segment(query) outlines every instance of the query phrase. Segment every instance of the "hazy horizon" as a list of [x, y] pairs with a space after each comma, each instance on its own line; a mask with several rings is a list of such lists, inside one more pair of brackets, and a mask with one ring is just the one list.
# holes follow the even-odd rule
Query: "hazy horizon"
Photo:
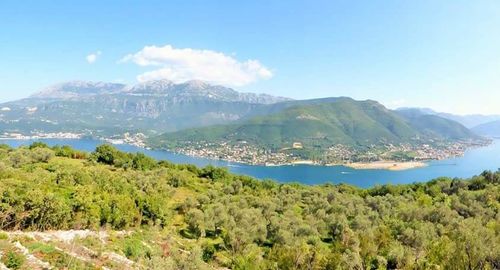
[[300, 99], [346, 96], [359, 100], [374, 99], [390, 108], [405, 107], [419, 107], [457, 114], [500, 114], [500, 60], [500, 3], [493, 1], [458, 2], [451, 1], [429, 1], [408, 2], [388, 1], [381, 3], [370, 2], [319, 1], [314, 4], [298, 1], [263, 3], [236, 3], [229, 1], [210, 3], [202, 1], [179, 1], [174, 4], [154, 1], [121, 5], [118, 1], [70, 3], [56, 1], [50, 4], [38, 2], [31, 3], [5, 2], [0, 10], [0, 40], [2, 44], [0, 70], [2, 77], [0, 103], [24, 98], [50, 85], [71, 80], [117, 82], [129, 84], [155, 79], [168, 79], [176, 82], [197, 79], [230, 87], [238, 91], [261, 93]]

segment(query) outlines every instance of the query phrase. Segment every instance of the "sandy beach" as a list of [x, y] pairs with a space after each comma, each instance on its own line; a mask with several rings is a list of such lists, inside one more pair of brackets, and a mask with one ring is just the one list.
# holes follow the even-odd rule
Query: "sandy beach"
[[315, 165], [317, 164], [313, 161], [309, 160], [295, 160], [297, 161], [293, 161], [289, 164], [294, 165]]
[[428, 165], [424, 162], [414, 161], [416, 162], [405, 162], [383, 161], [376, 161], [378, 162], [362, 163], [350, 163], [343, 165], [345, 166], [356, 169], [374, 169], [399, 170], [404, 170], [423, 167], [427, 166]]

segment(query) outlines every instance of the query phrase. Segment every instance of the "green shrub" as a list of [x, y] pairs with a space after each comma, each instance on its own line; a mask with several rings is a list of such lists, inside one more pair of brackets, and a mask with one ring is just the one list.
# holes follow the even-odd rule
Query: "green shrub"
[[12, 250], [10, 250], [6, 252], [2, 258], [2, 263], [3, 261], [4, 265], [10, 269], [20, 269], [23, 265], [25, 261], [25, 259], [24, 255], [18, 253]]
[[138, 261], [137, 260], [142, 257], [147, 256], [149, 249], [142, 244], [141, 240], [133, 238], [129, 238], [124, 241], [123, 252], [126, 257], [132, 260]]

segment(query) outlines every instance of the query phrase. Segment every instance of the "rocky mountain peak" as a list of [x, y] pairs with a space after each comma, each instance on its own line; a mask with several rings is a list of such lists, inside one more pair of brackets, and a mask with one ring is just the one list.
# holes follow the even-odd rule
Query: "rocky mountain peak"
[[181, 84], [182, 86], [183, 84], [186, 88], [193, 89], [205, 89], [210, 87], [213, 86], [204, 81], [198, 80], [191, 80]]
[[152, 80], [144, 82], [139, 83], [131, 86], [127, 86], [124, 90], [123, 92], [126, 93], [150, 95], [161, 95], [165, 94], [176, 85], [172, 82], [172, 81], [164, 79], [160, 80]]
[[30, 97], [32, 98], [55, 99], [66, 99], [105, 94], [110, 94], [115, 93], [120, 91], [124, 88], [124, 84], [101, 82], [83, 81], [70, 81], [57, 84], [50, 86], [35, 94]]
[[177, 100], [190, 100], [194, 98], [198, 98], [222, 101], [233, 102], [241, 102], [259, 104], [271, 104], [291, 99], [281, 97], [277, 97], [265, 94], [245, 93], [238, 92], [233, 89], [219, 85], [213, 85], [201, 80], [193, 80], [177, 84], [169, 80], [163, 79], [161, 80], [153, 80], [139, 83], [129, 86], [122, 84], [101, 82], [81, 81], [71, 81], [58, 84], [49, 87], [31, 96], [32, 99], [66, 99], [93, 98], [100, 95], [108, 95], [141, 96], [151, 98], [171, 98]]

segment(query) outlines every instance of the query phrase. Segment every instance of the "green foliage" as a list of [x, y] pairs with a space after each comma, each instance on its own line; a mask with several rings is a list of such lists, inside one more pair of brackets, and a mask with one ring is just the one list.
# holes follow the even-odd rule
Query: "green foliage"
[[96, 162], [114, 166], [127, 169], [128, 168], [145, 171], [153, 169], [160, 165], [156, 160], [155, 160], [147, 156], [142, 153], [136, 153], [134, 154], [122, 152], [117, 149], [111, 145], [104, 144], [97, 147], [95, 151], [91, 154], [89, 159]]
[[74, 149], [69, 146], [55, 146], [52, 148], [54, 151], [56, 156], [60, 157], [64, 157], [76, 159], [87, 159], [87, 155], [88, 156], [86, 152], [79, 151]]
[[26, 259], [23, 255], [13, 250], [9, 250], [2, 256], [2, 260], [1, 260], [4, 265], [10, 269], [20, 269], [23, 265]]
[[[327, 147], [338, 144], [356, 147], [365, 147], [378, 143], [414, 143], [417, 136], [428, 143], [427, 139], [438, 140], [450, 140], [477, 139], [478, 137], [466, 128], [456, 122], [439, 117], [430, 115], [414, 117], [388, 110], [380, 104], [374, 101], [358, 101], [348, 98], [337, 98], [313, 102], [299, 103], [289, 107], [280, 109], [272, 113], [254, 117], [239, 123], [196, 128], [167, 133], [151, 140], [151, 144], [173, 148], [180, 147], [197, 142], [208, 142], [213, 143], [228, 142], [233, 143], [245, 141], [253, 145], [267, 149], [275, 149], [290, 148], [294, 142], [301, 142], [305, 148], [300, 150], [294, 149], [296, 156], [313, 159], [321, 155], [321, 151], [325, 151]], [[410, 159], [412, 154], [400, 158]]]
[[[363, 189], [343, 184], [335, 185], [307, 186], [299, 184], [282, 184], [271, 181], [259, 181], [249, 177], [233, 175], [225, 169], [209, 166], [201, 169], [191, 165], [177, 165], [166, 162], [157, 162], [140, 154], [123, 153], [110, 146], [100, 146], [86, 160], [60, 156], [43, 161], [34, 158], [40, 149], [58, 152], [44, 147], [9, 149], [0, 159], [0, 225], [0, 230], [52, 230], [109, 228], [134, 232], [115, 241], [113, 250], [152, 269], [198, 269], [224, 267], [236, 269], [495, 269], [500, 263], [500, 172], [486, 171], [468, 180], [441, 178], [424, 183], [404, 185], [386, 185]], [[22, 243], [55, 265], [62, 266], [70, 259], [48, 244]], [[106, 248], [100, 241], [93, 241], [100, 251]], [[155, 231], [154, 237], [143, 231]], [[74, 270], [86, 266], [74, 264]]]
[[131, 161], [130, 156], [126, 153], [118, 151], [115, 147], [107, 144], [104, 144], [97, 147], [96, 150], [92, 153], [91, 158], [97, 162], [109, 165], [113, 165], [119, 167], [126, 167]]
[[69, 269], [73, 270], [88, 269], [94, 269], [96, 268], [90, 265], [90, 264], [76, 259], [70, 255], [64, 252], [52, 245], [47, 243], [37, 242], [32, 239], [23, 239], [22, 244], [28, 248], [30, 252], [36, 255], [37, 257], [55, 267], [55, 269]]
[[54, 246], [38, 242], [33, 242], [35, 243], [30, 243], [28, 246], [29, 250], [35, 253], [37, 253], [38, 252], [47, 254], [56, 252], [56, 250]]
[[46, 143], [40, 142], [34, 142], [28, 147], [31, 151], [32, 150], [36, 148], [49, 148], [49, 147]]
[[209, 165], [204, 168], [203, 168], [199, 174], [200, 178], [201, 177], [207, 178], [213, 181], [216, 181], [225, 179], [229, 178], [229, 171], [225, 168], [217, 167], [211, 166], [213, 165]]
[[141, 239], [136, 236], [132, 236], [124, 240], [122, 250], [125, 256], [128, 258], [136, 261], [140, 258], [150, 258], [151, 256], [151, 252], [148, 247], [147, 247], [143, 244]]
[[41, 147], [37, 147], [31, 150], [31, 158], [33, 162], [40, 162], [47, 163], [54, 155], [54, 151], [51, 150], [47, 148]]
[[132, 159], [132, 167], [135, 169], [145, 171], [150, 170], [156, 167], [157, 166], [157, 162], [153, 159], [149, 157], [142, 153], [137, 153]]

